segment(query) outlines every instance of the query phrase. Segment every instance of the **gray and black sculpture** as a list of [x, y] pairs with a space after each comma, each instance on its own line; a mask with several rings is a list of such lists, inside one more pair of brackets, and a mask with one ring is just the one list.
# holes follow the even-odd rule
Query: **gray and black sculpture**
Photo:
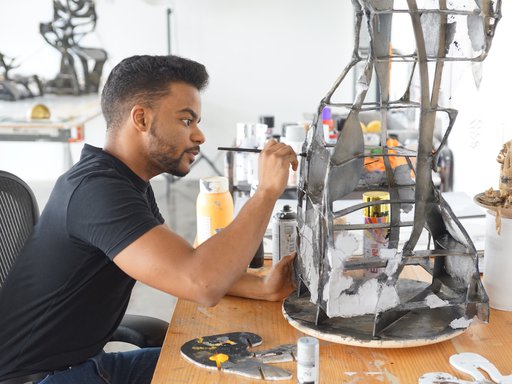
[[43, 95], [43, 87], [41, 82], [37, 75], [25, 76], [10, 73], [12, 69], [16, 69], [19, 65], [15, 64], [15, 59], [0, 53], [0, 100], [16, 101], [21, 99], [34, 97]]
[[[489, 314], [488, 299], [480, 280], [477, 252], [469, 236], [432, 181], [432, 175], [456, 118], [457, 111], [439, 105], [443, 72], [449, 62], [481, 62], [487, 56], [500, 15], [501, 0], [352, 0], [355, 16], [355, 43], [351, 60], [321, 102], [303, 148], [308, 157], [301, 159], [301, 175], [298, 190], [298, 254], [296, 265], [299, 291], [285, 300], [283, 310], [290, 323], [305, 332], [335, 342], [376, 347], [399, 347], [434, 343], [464, 332], [475, 316], [487, 322]], [[406, 118], [419, 133], [417, 150], [387, 146], [389, 126], [400, 116]], [[333, 148], [326, 145], [320, 116], [325, 106], [345, 113], [346, 119]], [[362, 218], [363, 209], [376, 204], [389, 204], [390, 218], [388, 223], [366, 224], [344, 223], [341, 219], [357, 211]], [[388, 243], [377, 257], [363, 257], [357, 234], [375, 230], [388, 231]], [[406, 18], [416, 48], [409, 52], [399, 52], [392, 44], [392, 23], [396, 17]], [[360, 119], [367, 113], [377, 114], [382, 123], [380, 146], [370, 147], [364, 145]], [[358, 64], [364, 67], [357, 81], [354, 103], [337, 103], [331, 99], [347, 76]], [[364, 203], [339, 209], [335, 202], [349, 195], [366, 191], [385, 191], [389, 193], [390, 200]], [[365, 177], [364, 161], [377, 157], [384, 159], [385, 171], [381, 178]], [[429, 283], [399, 277], [407, 265], [419, 265], [432, 277]], [[390, 100], [390, 83], [398, 76], [410, 79], [401, 99]], [[378, 86], [378, 101], [365, 101], [374, 72]], [[444, 117], [445, 124], [439, 145], [435, 145], [434, 136], [436, 117]], [[359, 39], [364, 25], [369, 33], [368, 49], [360, 48]], [[425, 234], [429, 237], [426, 249], [417, 249], [418, 239]], [[404, 221], [401, 214], [414, 207], [413, 220]], [[391, 157], [404, 159], [401, 166], [392, 168]], [[398, 64], [407, 64], [408, 71], [392, 71]], [[377, 269], [378, 273], [370, 274], [366, 272]]]
[[101, 48], [84, 47], [79, 44], [81, 39], [96, 28], [97, 17], [93, 0], [53, 0], [54, 16], [51, 22], [40, 24], [40, 32], [46, 41], [61, 53], [61, 59], [60, 70], [56, 78], [45, 84], [45, 90], [50, 93], [78, 95], [98, 92], [104, 64], [107, 59], [107, 52]]

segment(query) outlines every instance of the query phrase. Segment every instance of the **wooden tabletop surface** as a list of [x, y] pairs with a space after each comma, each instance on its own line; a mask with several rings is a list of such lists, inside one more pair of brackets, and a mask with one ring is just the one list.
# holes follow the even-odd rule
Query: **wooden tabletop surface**
[[[422, 374], [430, 372], [447, 372], [461, 379], [472, 380], [469, 376], [457, 371], [447, 361], [452, 354], [463, 352], [474, 352], [480, 354], [495, 364], [502, 374], [512, 374], [512, 312], [499, 311], [491, 309], [490, 322], [486, 324], [476, 320], [463, 334], [444, 342], [420, 347], [389, 349], [367, 348], [337, 344], [320, 340], [320, 383], [378, 383], [409, 384], [418, 383], [418, 379]], [[216, 307], [208, 308], [183, 300], [178, 300], [157, 367], [151, 384], [176, 383], [220, 383], [224, 384], [237, 383], [262, 383], [264, 380], [252, 380], [236, 375], [199, 367], [184, 359], [180, 354], [180, 347], [186, 342], [197, 337], [230, 332], [243, 331], [256, 333], [262, 337], [263, 343], [253, 350], [272, 348], [282, 344], [296, 343], [297, 339], [305, 335], [291, 326], [283, 316], [281, 303], [225, 297]], [[294, 375], [291, 380], [279, 381], [285, 383], [296, 383], [296, 362], [279, 363], [280, 367], [290, 371]]]

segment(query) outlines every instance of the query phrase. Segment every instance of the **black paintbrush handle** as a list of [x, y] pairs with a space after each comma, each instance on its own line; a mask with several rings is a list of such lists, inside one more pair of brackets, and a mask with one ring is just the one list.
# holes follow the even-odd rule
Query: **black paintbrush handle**
[[[253, 148], [249, 148], [231, 147], [219, 147], [216, 149], [220, 150], [227, 151], [244, 152], [259, 153], [261, 152], [261, 149]], [[302, 156], [302, 157], [306, 156], [306, 153], [298, 153], [297, 156]]]

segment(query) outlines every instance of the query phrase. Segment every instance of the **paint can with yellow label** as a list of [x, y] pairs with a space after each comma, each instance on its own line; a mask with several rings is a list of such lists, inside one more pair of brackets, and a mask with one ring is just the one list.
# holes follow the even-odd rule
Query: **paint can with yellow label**
[[[363, 208], [364, 220], [365, 224], [371, 224], [375, 225], [375, 228], [368, 228], [364, 230], [363, 245], [363, 254], [365, 258], [375, 257], [379, 257], [380, 253], [380, 249], [388, 247], [389, 237], [389, 229], [387, 226], [377, 227], [378, 224], [388, 224], [390, 216], [390, 207], [389, 203], [384, 203], [380, 204], [375, 202], [384, 201], [389, 201], [390, 197], [389, 192], [381, 191], [369, 191], [364, 193], [363, 194], [363, 202], [368, 203], [374, 203]], [[379, 268], [370, 268], [365, 271], [364, 275], [367, 277], [374, 277], [378, 275], [380, 271]]]

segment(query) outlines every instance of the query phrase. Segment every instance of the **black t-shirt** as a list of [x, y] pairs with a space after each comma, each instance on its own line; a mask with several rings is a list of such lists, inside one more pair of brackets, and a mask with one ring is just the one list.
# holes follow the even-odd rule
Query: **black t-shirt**
[[85, 145], [79, 162], [58, 179], [49, 199], [33, 232], [0, 291], [0, 379], [36, 372], [61, 369], [79, 363], [100, 352], [124, 315], [135, 281], [118, 268], [112, 260], [120, 251], [149, 230], [164, 222], [158, 210], [150, 184], [141, 179], [119, 160], [98, 148]]

